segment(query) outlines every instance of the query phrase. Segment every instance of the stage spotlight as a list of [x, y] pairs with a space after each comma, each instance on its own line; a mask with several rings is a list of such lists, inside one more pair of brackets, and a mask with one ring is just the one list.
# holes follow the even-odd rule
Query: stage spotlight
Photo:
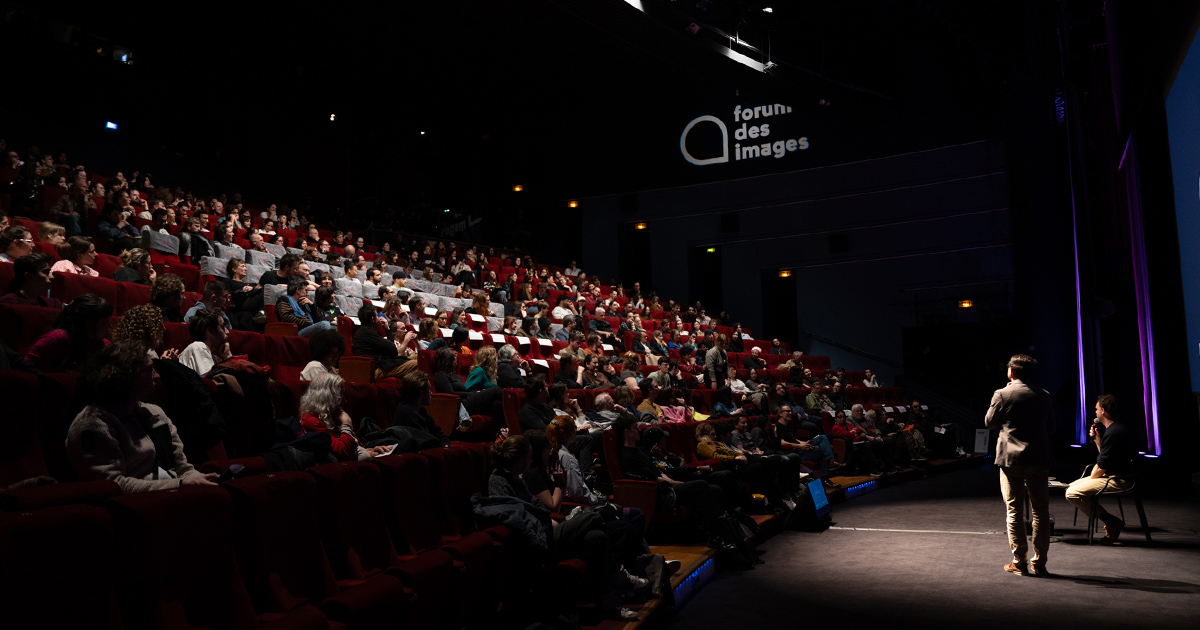
[[114, 131], [118, 129], [118, 127], [116, 123], [110, 121], [105, 123], [105, 128], [109, 130], [114, 130]]
[[568, 202], [568, 204], [567, 204], [569, 208], [574, 208], [578, 207], [579, 203], [573, 200]]
[[973, 301], [969, 300], [963, 300], [959, 302], [960, 309], [961, 308], [969, 308], [973, 307]]
[[778, 272], [778, 277], [783, 278], [787, 278], [792, 277], [793, 271], [789, 269], [783, 269]]
[[707, 254], [708, 253], [714, 253], [716, 252], [716, 248], [714, 247], [710, 247], [706, 249]]
[[763, 12], [768, 13], [773, 13], [773, 8], [771, 7], [764, 7], [762, 10]]
[[522, 185], [514, 185], [511, 189], [515, 192], [520, 192], [524, 189]]
[[336, 116], [335, 114], [331, 114], [329, 118], [331, 122], [336, 120]]
[[426, 132], [424, 131], [420, 131], [420, 135], [426, 135]]
[[638, 222], [640, 223], [635, 224], [635, 229], [639, 230], [643, 230], [648, 228], [647, 223], [643, 222]]

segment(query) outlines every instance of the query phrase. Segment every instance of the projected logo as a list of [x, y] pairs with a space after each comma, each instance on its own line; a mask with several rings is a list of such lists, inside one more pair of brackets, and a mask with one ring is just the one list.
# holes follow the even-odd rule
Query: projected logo
[[[695, 118], [685, 126], [680, 138], [680, 151], [685, 160], [694, 165], [701, 166], [725, 163], [737, 161], [769, 157], [781, 159], [793, 152], [807, 150], [810, 146], [807, 136], [791, 137], [775, 137], [770, 125], [780, 126], [780, 121], [767, 120], [793, 113], [791, 107], [777, 103], [743, 108], [740, 104], [734, 108], [732, 117], [733, 135], [733, 146], [730, 145], [729, 128], [724, 121], [715, 116], [705, 115]], [[705, 135], [708, 139], [701, 148], [693, 145], [689, 148], [689, 133], [713, 124], [720, 133], [719, 146], [710, 128]], [[694, 149], [699, 155], [692, 154]]]

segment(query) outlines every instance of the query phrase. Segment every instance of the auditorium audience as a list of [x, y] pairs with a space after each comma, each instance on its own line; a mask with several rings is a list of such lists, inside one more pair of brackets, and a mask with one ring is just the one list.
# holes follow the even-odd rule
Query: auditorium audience
[[123, 314], [111, 333], [111, 342], [115, 344], [124, 341], [136, 341], [144, 344], [149, 355], [154, 359], [179, 360], [179, 350], [172, 348], [165, 349], [161, 356], [155, 350], [162, 345], [164, 330], [161, 311], [158, 307], [147, 304], [133, 306]]
[[312, 359], [303, 369], [300, 374], [301, 380], [311, 381], [321, 374], [328, 374], [337, 375], [339, 362], [346, 350], [345, 339], [337, 330], [326, 330], [318, 333], [309, 338], [309, 355]]
[[30, 232], [27, 228], [21, 225], [12, 225], [0, 232], [0, 262], [15, 262], [19, 257], [30, 255], [34, 250], [34, 241]]
[[219, 310], [203, 308], [194, 313], [187, 326], [193, 342], [180, 353], [179, 359], [182, 364], [192, 369], [202, 376], [208, 374], [214, 366], [233, 358], [228, 343], [228, 329], [222, 314]]
[[397, 323], [390, 321], [386, 336], [380, 333], [375, 324], [375, 307], [367, 302], [359, 309], [358, 318], [363, 324], [356, 330], [352, 347], [354, 355], [375, 358], [376, 368], [375, 376], [376, 380], [392, 377], [399, 377], [409, 371], [417, 369], [417, 361], [414, 357], [415, 352], [410, 346], [416, 337], [416, 333], [410, 331], [398, 332]]
[[114, 281], [152, 286], [158, 277], [152, 263], [150, 254], [147, 250], [135, 247], [127, 250], [120, 255], [122, 266], [115, 271], [113, 277]]
[[93, 294], [85, 294], [77, 297], [59, 313], [51, 329], [39, 338], [26, 353], [25, 359], [41, 372], [55, 372], [76, 371], [109, 344], [110, 319], [113, 313], [112, 305], [102, 298]]
[[213, 485], [219, 475], [199, 473], [187, 460], [182, 443], [173, 424], [160, 407], [141, 401], [153, 391], [157, 375], [143, 342], [123, 341], [107, 347], [96, 355], [90, 364], [81, 371], [82, 385], [89, 403], [76, 417], [68, 430], [65, 444], [67, 457], [76, 476], [82, 480], [107, 479], [116, 482], [123, 492], [129, 493], [180, 487], [184, 485]]
[[0, 297], [0, 304], [17, 304], [61, 309], [64, 305], [61, 300], [48, 296], [51, 286], [51, 268], [52, 256], [38, 252], [25, 255], [17, 259], [13, 266], [13, 277], [4, 295]]
[[353, 421], [342, 407], [344, 383], [340, 376], [329, 374], [320, 374], [310, 384], [299, 402], [299, 413], [301, 417], [301, 425], [307, 432], [317, 432], [329, 434], [331, 438], [331, 451], [338, 461], [368, 461], [374, 456], [389, 453], [393, 448], [388, 446], [365, 447], [356, 435]]
[[152, 287], [150, 303], [158, 307], [162, 310], [164, 322], [177, 323], [183, 323], [183, 315], [181, 309], [185, 285], [180, 277], [174, 274], [168, 273], [158, 277]]

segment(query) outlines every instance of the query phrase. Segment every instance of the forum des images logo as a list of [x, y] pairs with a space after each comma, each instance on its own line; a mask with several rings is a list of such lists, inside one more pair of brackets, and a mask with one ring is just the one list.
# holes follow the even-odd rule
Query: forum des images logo
[[[730, 148], [729, 129], [724, 122], [715, 116], [705, 115], [695, 118], [686, 125], [680, 137], [680, 152], [689, 163], [700, 166], [730, 162], [731, 151], [734, 161], [765, 157], [783, 158], [789, 153], [809, 149], [808, 137], [803, 136], [796, 138], [780, 138], [772, 136], [772, 118], [792, 114], [792, 107], [780, 104], [772, 104], [744, 108], [739, 104], [733, 109], [734, 143]], [[689, 132], [698, 125], [707, 123], [716, 124], [720, 130], [722, 141], [721, 154], [715, 157], [697, 158], [688, 151], [687, 140]]]

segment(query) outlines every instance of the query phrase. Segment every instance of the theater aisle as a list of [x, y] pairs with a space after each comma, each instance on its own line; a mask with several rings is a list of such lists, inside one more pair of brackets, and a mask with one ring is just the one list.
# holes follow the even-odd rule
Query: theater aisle
[[721, 572], [672, 617], [670, 627], [679, 629], [824, 626], [841, 628], [898, 627], [926, 628], [1113, 627], [1122, 624], [1160, 628], [1200, 628], [1200, 501], [1147, 498], [1145, 505], [1155, 544], [1149, 547], [1137, 524], [1136, 510], [1129, 501], [1125, 512], [1131, 523], [1115, 547], [1086, 546], [1086, 520], [1072, 527], [1073, 510], [1060, 492], [1052, 492], [1051, 511], [1059, 526], [1049, 552], [1049, 567], [1057, 576], [1046, 580], [1009, 574], [1000, 569], [1009, 559], [996, 469], [964, 470], [877, 491], [835, 506], [834, 527], [822, 533], [782, 532], [764, 544], [766, 564], [746, 573]]

